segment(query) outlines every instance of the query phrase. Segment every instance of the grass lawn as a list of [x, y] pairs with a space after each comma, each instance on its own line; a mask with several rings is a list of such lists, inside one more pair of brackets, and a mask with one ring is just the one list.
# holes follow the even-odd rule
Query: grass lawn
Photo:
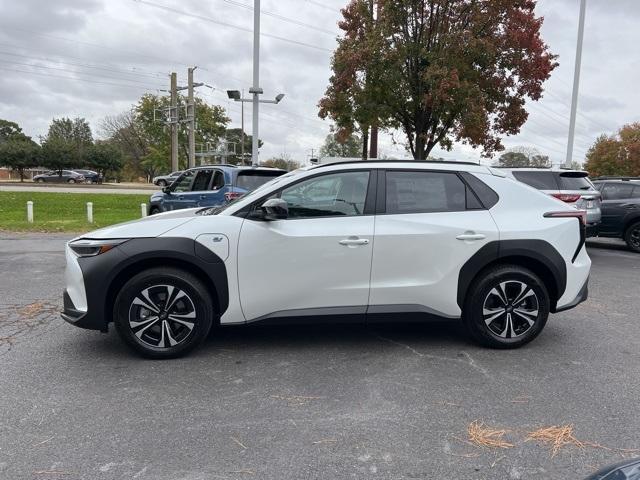
[[[149, 203], [149, 195], [115, 194], [27, 192], [0, 192], [0, 230], [19, 231], [62, 232], [83, 232], [118, 223], [136, 219], [141, 217], [140, 203]], [[26, 201], [34, 201], [34, 223], [28, 223]], [[86, 202], [93, 202], [94, 224], [87, 223], [86, 208]]]

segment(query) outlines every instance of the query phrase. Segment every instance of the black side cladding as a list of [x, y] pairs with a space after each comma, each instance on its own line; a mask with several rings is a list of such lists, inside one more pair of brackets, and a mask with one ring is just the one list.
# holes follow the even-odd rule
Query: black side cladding
[[556, 300], [561, 297], [566, 288], [567, 277], [566, 264], [563, 258], [553, 246], [544, 240], [504, 240], [490, 242], [484, 246], [463, 265], [460, 271], [457, 295], [457, 303], [462, 309], [470, 285], [479, 272], [492, 263], [500, 259], [506, 259], [510, 257], [529, 259], [545, 266], [553, 277], [557, 291]]
[[75, 323], [79, 327], [106, 331], [107, 324], [112, 320], [110, 315], [118, 288], [136, 273], [142, 269], [154, 266], [160, 266], [164, 263], [170, 263], [200, 276], [213, 287], [216, 296], [213, 300], [221, 315], [228, 307], [229, 299], [227, 273], [223, 260], [212, 252], [191, 239], [177, 237], [135, 238], [103, 254], [93, 257], [84, 257], [78, 259], [84, 278], [88, 310], [86, 315]]

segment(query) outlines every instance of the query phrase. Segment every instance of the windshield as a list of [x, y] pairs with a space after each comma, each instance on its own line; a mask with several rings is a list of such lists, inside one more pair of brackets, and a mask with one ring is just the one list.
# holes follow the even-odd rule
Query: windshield
[[239, 172], [236, 181], [236, 186], [248, 191], [252, 191], [268, 182], [276, 177], [282, 176], [285, 172], [281, 171], [249, 170]]

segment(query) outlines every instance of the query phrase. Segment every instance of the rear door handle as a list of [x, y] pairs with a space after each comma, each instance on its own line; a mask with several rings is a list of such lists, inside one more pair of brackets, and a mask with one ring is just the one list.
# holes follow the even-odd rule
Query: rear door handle
[[346, 239], [341, 240], [340, 239], [339, 244], [345, 246], [352, 247], [369, 244], [369, 240], [367, 239], [361, 239], [357, 237], [353, 236]]
[[202, 200], [206, 199], [206, 195], [200, 195], [200, 199]]
[[478, 234], [470, 232], [465, 233], [457, 236], [456, 239], [463, 241], [471, 241], [482, 240], [486, 238], [487, 237], [483, 234]]

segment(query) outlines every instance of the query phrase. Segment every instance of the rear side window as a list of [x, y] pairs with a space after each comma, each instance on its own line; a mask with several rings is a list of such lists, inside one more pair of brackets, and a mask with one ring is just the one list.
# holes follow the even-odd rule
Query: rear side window
[[560, 172], [559, 178], [561, 190], [591, 190], [594, 188], [586, 175], [566, 174]]
[[224, 175], [221, 171], [217, 170], [216, 170], [214, 175], [214, 179], [211, 188], [213, 190], [218, 190], [224, 187], [225, 182], [224, 179]]
[[603, 189], [603, 196], [605, 200], [615, 200], [632, 198], [633, 191], [635, 186], [631, 184], [624, 184], [622, 183], [618, 184], [612, 183], [610, 184], [606, 184]]
[[240, 171], [237, 177], [235, 186], [246, 190], [251, 191], [261, 186], [272, 179], [282, 175], [287, 172], [277, 171], [272, 171], [248, 170], [246, 171]]
[[466, 186], [456, 174], [443, 172], [397, 171], [386, 171], [386, 214], [393, 214], [447, 212], [462, 211], [466, 210]]
[[640, 198], [640, 186], [636, 186], [633, 191], [632, 194], [632, 198]]
[[478, 197], [484, 208], [489, 209], [493, 207], [498, 202], [499, 198], [497, 193], [476, 176], [467, 172], [461, 172], [461, 175], [473, 191], [467, 193], [467, 209], [475, 209], [470, 206], [470, 199], [473, 195], [473, 192]]
[[539, 190], [558, 190], [559, 187], [553, 172], [549, 171], [512, 171], [514, 177], [519, 181]]
[[192, 191], [202, 191], [207, 190], [214, 172], [211, 170], [199, 170], [197, 173], [195, 178], [193, 182]]

